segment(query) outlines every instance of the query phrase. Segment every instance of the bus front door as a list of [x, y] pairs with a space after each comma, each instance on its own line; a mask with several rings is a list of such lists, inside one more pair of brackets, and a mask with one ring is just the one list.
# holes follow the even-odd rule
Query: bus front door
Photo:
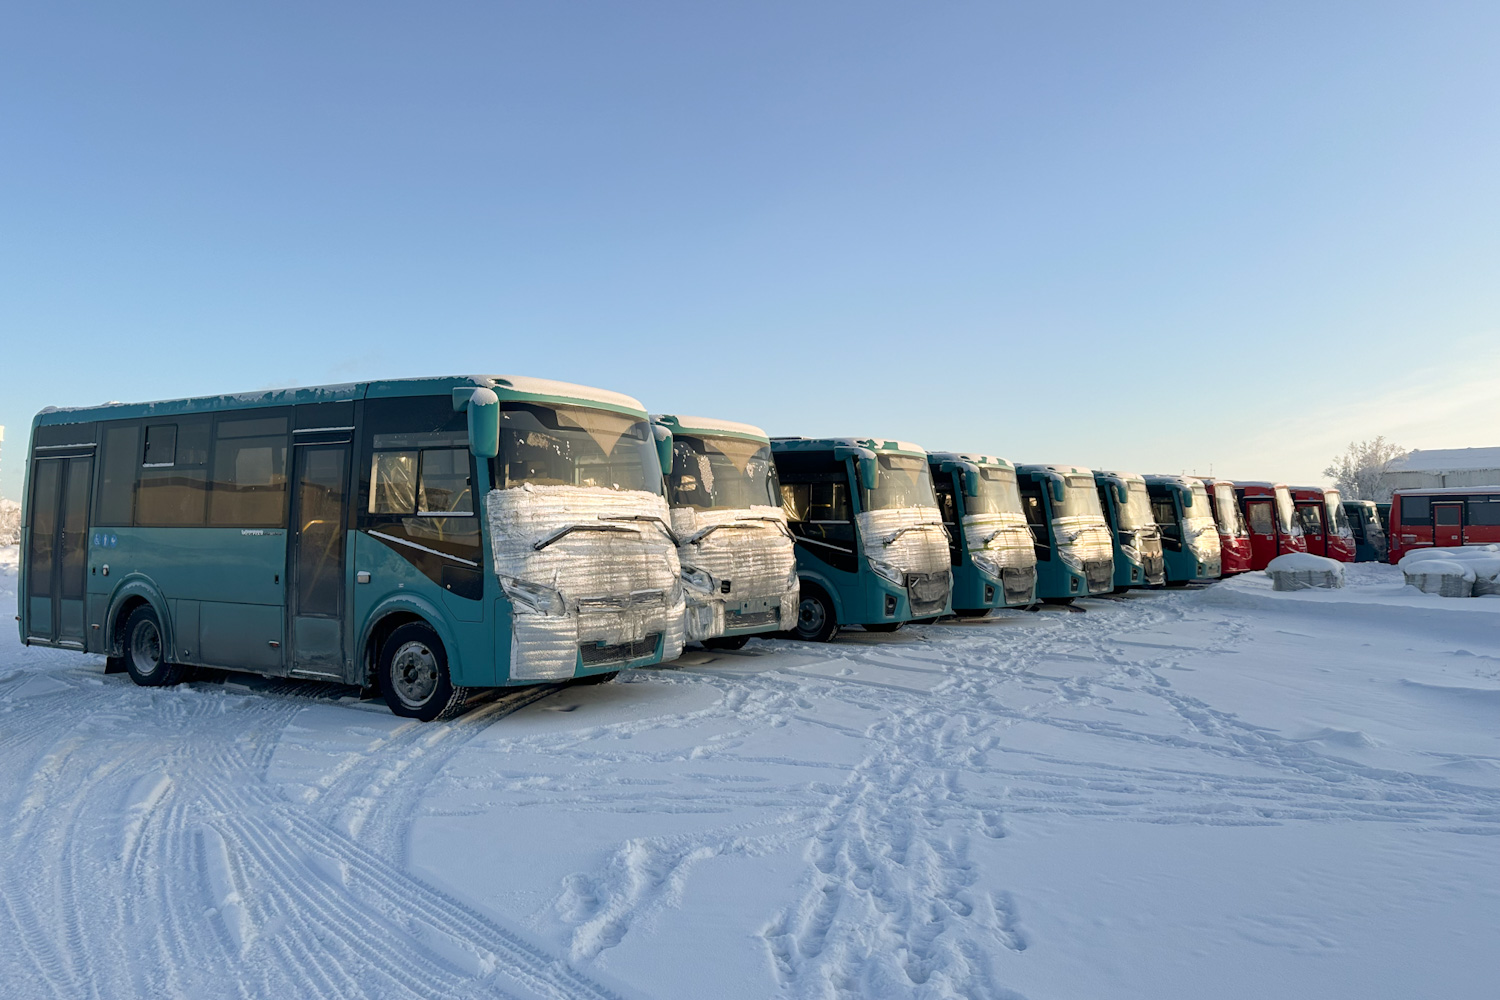
[[1434, 545], [1450, 547], [1462, 545], [1464, 503], [1432, 503], [1434, 529]]
[[349, 443], [299, 445], [295, 448], [294, 489], [288, 562], [288, 632], [291, 643], [289, 665], [292, 675], [341, 680], [345, 679], [344, 633], [346, 522]]
[[27, 578], [27, 638], [83, 649], [85, 643], [85, 596], [87, 579], [88, 513], [93, 457], [82, 456], [37, 459], [34, 468]]

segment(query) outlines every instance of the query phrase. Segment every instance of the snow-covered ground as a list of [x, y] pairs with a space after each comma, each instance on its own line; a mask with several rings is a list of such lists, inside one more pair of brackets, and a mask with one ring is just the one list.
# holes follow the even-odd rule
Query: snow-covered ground
[[[1343, 591], [1275, 593], [1260, 574], [1193, 591], [1081, 602], [1087, 615], [1056, 610], [879, 635], [851, 631], [830, 647], [754, 641], [742, 653], [691, 653], [673, 667], [636, 672], [607, 685], [510, 692], [448, 725], [408, 724], [334, 686], [233, 678], [150, 691], [103, 671], [97, 657], [20, 647], [12, 628], [0, 638], [0, 974], [5, 997], [463, 997], [638, 998], [907, 997], [1044, 998], [1495, 997], [1500, 897], [1500, 600], [1415, 596], [1392, 566], [1351, 566]], [[0, 608], [15, 601], [15, 548], [0, 549]]]

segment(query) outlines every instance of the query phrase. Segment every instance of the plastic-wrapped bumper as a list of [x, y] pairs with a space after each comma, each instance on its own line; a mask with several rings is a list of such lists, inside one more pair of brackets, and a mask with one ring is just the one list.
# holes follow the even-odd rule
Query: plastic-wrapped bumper
[[696, 641], [724, 636], [755, 634], [788, 629], [795, 624], [800, 590], [794, 589], [775, 595], [728, 600], [692, 598], [688, 602], [685, 615], [685, 640]]

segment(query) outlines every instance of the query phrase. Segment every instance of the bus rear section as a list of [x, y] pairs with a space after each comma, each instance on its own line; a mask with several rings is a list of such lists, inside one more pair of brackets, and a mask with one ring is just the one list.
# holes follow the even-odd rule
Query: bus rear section
[[1355, 546], [1355, 562], [1383, 562], [1387, 554], [1387, 545], [1384, 529], [1375, 503], [1370, 501], [1343, 501], [1343, 507], [1348, 520]]
[[1094, 475], [1101, 507], [1113, 538], [1114, 584], [1117, 591], [1132, 587], [1161, 586], [1165, 581], [1162, 543], [1160, 532], [1153, 516], [1145, 479], [1137, 474], [1113, 471], [1096, 471]]
[[675, 543], [662, 490], [661, 450], [641, 404], [615, 393], [524, 377], [452, 375], [41, 413], [37, 419], [28, 487], [27, 592], [21, 625], [25, 641], [101, 652], [145, 685], [173, 684], [195, 665], [379, 687], [395, 714], [428, 720], [457, 714], [473, 689], [595, 676], [674, 658], [681, 650], [683, 609]]
[[1145, 478], [1154, 517], [1161, 532], [1167, 586], [1181, 586], [1191, 582], [1218, 579], [1222, 573], [1218, 526], [1211, 507], [1211, 500], [1202, 482], [1192, 477], [1149, 475]]
[[672, 451], [666, 487], [685, 598], [685, 639], [714, 648], [741, 648], [752, 635], [774, 633], [791, 627], [797, 615], [799, 585], [794, 544], [783, 509], [768, 437], [756, 426], [706, 418], [660, 414], [653, 417], [659, 436], [670, 435]]
[[1251, 570], [1262, 570], [1277, 556], [1294, 552], [1306, 552], [1306, 545], [1301, 532], [1294, 519], [1294, 506], [1288, 488], [1283, 484], [1260, 481], [1243, 481], [1232, 484], [1248, 529], [1251, 546]]
[[1289, 487], [1298, 524], [1302, 531], [1308, 553], [1347, 562], [1354, 562], [1355, 546], [1352, 533], [1337, 490], [1314, 487]]
[[1248, 571], [1251, 567], [1252, 558], [1249, 530], [1234, 492], [1234, 484], [1227, 480], [1202, 479], [1211, 499], [1220, 542], [1221, 564], [1221, 576], [1226, 577]]
[[859, 625], [870, 631], [893, 631], [909, 620], [935, 618], [951, 611], [951, 575], [948, 541], [934, 494], [927, 453], [918, 446], [899, 441], [847, 438], [774, 438], [771, 446], [788, 526], [795, 539], [800, 588], [797, 620], [791, 630], [795, 638], [829, 642], [842, 626]]
[[1035, 602], [1036, 557], [1021, 500], [1014, 465], [993, 456], [931, 452], [928, 460], [939, 508], [947, 532], [953, 579], [953, 611], [958, 617], [980, 617], [997, 607], [1023, 607]]
[[1017, 467], [1019, 487], [1037, 559], [1037, 591], [1039, 599], [1046, 603], [1069, 604], [1077, 597], [1109, 593], [1114, 587], [1113, 539], [1101, 508], [1092, 469], [1057, 465], [1022, 465]]
[[1500, 485], [1399, 490], [1392, 497], [1390, 512], [1390, 530], [1387, 536], [1388, 560], [1394, 565], [1408, 552], [1422, 548], [1500, 543]]

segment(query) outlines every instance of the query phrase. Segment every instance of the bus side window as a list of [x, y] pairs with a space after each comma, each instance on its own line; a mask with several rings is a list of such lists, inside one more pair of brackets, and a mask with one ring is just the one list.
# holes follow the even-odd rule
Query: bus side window
[[1477, 496], [1469, 497], [1467, 501], [1466, 518], [1466, 524], [1473, 526], [1500, 526], [1500, 496]]
[[962, 560], [961, 528], [958, 522], [956, 493], [952, 474], [940, 472], [934, 477], [934, 489], [940, 512], [948, 538], [951, 565], [960, 565]]
[[220, 419], [215, 428], [208, 522], [214, 526], [245, 527], [286, 527], [288, 420], [283, 416], [242, 419]]
[[1427, 526], [1431, 524], [1431, 496], [1402, 496], [1400, 500], [1401, 514], [1401, 524], [1406, 525]]
[[1273, 535], [1275, 531], [1270, 502], [1263, 501], [1247, 503], [1249, 519], [1249, 528], [1253, 533], [1263, 535]]
[[1036, 558], [1040, 561], [1051, 561], [1051, 547], [1047, 513], [1040, 486], [1036, 482], [1023, 479], [1018, 482], [1023, 508], [1030, 529], [1032, 533]]
[[1152, 491], [1150, 498], [1153, 520], [1157, 523], [1164, 548], [1170, 551], [1180, 551], [1182, 543], [1181, 536], [1181, 528], [1178, 522], [1176, 508], [1170, 493]]
[[207, 466], [210, 420], [207, 416], [182, 417], [175, 423], [146, 423], [144, 453], [138, 483], [135, 524], [145, 526], [200, 526], [204, 524], [207, 487]]
[[774, 459], [777, 473], [782, 507], [787, 516], [791, 533], [800, 540], [799, 551], [815, 557], [836, 569], [852, 573], [858, 571], [851, 501], [844, 462], [833, 459], [832, 452], [798, 452], [776, 455]]
[[101, 526], [131, 526], [134, 519], [135, 491], [139, 449], [140, 425], [130, 424], [105, 425], [102, 442], [103, 450], [94, 524]]

